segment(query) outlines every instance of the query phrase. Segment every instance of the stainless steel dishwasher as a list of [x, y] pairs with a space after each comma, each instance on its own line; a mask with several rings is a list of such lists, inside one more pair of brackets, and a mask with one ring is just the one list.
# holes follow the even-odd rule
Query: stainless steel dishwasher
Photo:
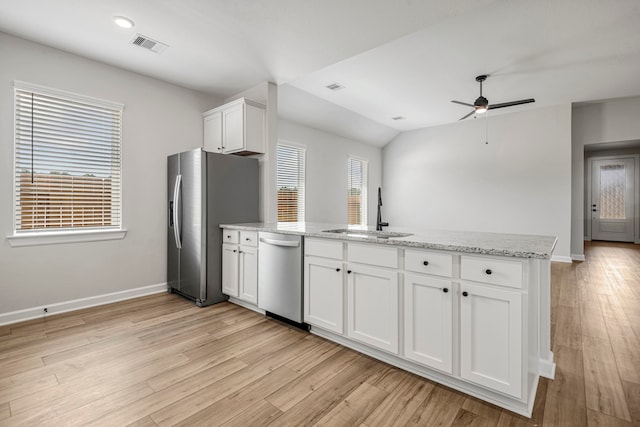
[[258, 278], [258, 306], [266, 311], [268, 315], [278, 319], [295, 323], [299, 327], [307, 327], [303, 323], [303, 270], [302, 266], [303, 254], [303, 240], [301, 236], [266, 232], [259, 232]]

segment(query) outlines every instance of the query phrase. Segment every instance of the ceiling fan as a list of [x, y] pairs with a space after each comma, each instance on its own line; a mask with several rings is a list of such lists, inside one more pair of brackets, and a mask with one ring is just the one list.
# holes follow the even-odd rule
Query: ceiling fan
[[490, 104], [487, 98], [482, 95], [482, 83], [487, 79], [488, 75], [480, 75], [476, 77], [476, 81], [480, 83], [480, 95], [473, 104], [452, 100], [451, 102], [462, 105], [472, 107], [473, 109], [472, 111], [459, 119], [459, 120], [463, 120], [475, 113], [483, 113], [490, 109], [494, 109], [507, 107], [524, 104], [535, 102], [535, 99], [532, 98], [515, 101], [496, 104]]

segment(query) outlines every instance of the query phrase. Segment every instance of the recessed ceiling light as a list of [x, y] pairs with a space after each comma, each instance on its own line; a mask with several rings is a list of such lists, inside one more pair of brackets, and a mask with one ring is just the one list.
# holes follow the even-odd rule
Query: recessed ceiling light
[[135, 24], [132, 20], [126, 17], [120, 16], [115, 16], [114, 15], [113, 20], [115, 24], [122, 28], [129, 29], [133, 28]]

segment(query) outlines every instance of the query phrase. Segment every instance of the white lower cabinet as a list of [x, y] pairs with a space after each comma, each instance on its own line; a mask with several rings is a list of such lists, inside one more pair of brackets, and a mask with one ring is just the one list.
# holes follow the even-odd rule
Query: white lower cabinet
[[233, 297], [238, 297], [239, 293], [239, 274], [238, 265], [239, 259], [238, 246], [234, 244], [222, 244], [222, 292], [227, 295]]
[[239, 251], [239, 259], [238, 298], [256, 305], [258, 301], [258, 249], [254, 247], [240, 246]]
[[348, 288], [347, 305], [348, 325], [347, 336], [391, 353], [398, 354], [398, 275], [397, 271], [365, 266], [349, 264], [347, 268], [347, 278]]
[[407, 273], [404, 277], [404, 356], [408, 359], [450, 374], [452, 373], [453, 330], [452, 325], [453, 314], [452, 307], [454, 296], [451, 280], [436, 278], [429, 276]]
[[539, 356], [535, 338], [529, 338], [527, 317], [530, 310], [535, 310], [536, 300], [527, 299], [530, 285], [529, 267], [534, 264], [521, 259], [461, 254], [433, 250], [405, 249], [404, 253], [385, 245], [345, 242], [328, 239], [308, 239], [305, 244], [304, 313], [306, 322], [319, 334], [391, 363], [522, 414], [530, 415], [538, 377], [530, 374], [529, 360]]
[[522, 318], [522, 294], [516, 291], [462, 282], [460, 292], [460, 365], [462, 378], [517, 398], [522, 397], [522, 341], [523, 337]]
[[306, 256], [304, 267], [304, 321], [310, 324], [340, 334], [344, 333], [343, 309], [344, 305], [344, 277], [342, 261]]
[[241, 233], [224, 230], [222, 249], [222, 292], [227, 295], [255, 305], [257, 305], [258, 285], [258, 260], [257, 233], [253, 232], [243, 232]]

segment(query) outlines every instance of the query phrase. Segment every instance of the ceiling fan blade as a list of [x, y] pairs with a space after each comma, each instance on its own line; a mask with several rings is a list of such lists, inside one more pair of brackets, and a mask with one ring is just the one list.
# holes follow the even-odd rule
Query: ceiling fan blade
[[473, 109], [474, 105], [472, 104], [466, 103], [454, 100], [453, 100], [450, 102], [462, 105], [472, 107]]
[[487, 109], [494, 109], [507, 107], [525, 104], [535, 102], [535, 99], [531, 98], [532, 99], [527, 99], [509, 102], [496, 104], [490, 104]]
[[471, 112], [464, 116], [459, 119], [459, 121], [463, 120], [467, 118], [475, 113], [475, 109], [471, 111]]

